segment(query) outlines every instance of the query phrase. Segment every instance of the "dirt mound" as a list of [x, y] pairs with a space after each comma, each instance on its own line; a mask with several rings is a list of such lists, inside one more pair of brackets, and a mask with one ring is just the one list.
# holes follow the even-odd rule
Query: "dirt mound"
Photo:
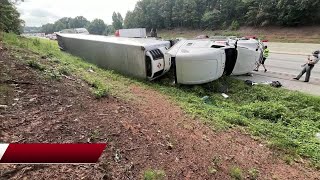
[[[287, 165], [272, 151], [260, 142], [253, 139], [248, 135], [240, 130], [232, 129], [226, 132], [215, 132], [198, 120], [192, 119], [183, 113], [180, 108], [173, 104], [164, 96], [155, 91], [137, 86], [129, 87], [138, 100], [131, 102], [127, 102], [112, 96], [98, 100], [92, 96], [87, 85], [76, 77], [59, 81], [43, 78], [41, 73], [30, 68], [21, 61], [9, 56], [10, 51], [0, 51], [1, 86], [7, 86], [5, 98], [1, 92], [2, 103], [8, 107], [0, 110], [1, 127], [0, 142], [23, 143], [39, 142], [54, 143], [78, 143], [107, 142], [108, 145], [97, 165], [0, 165], [0, 179], [114, 179], [141, 179], [145, 170], [150, 169], [164, 170], [167, 179], [230, 179], [231, 175], [244, 174], [240, 177], [253, 178], [253, 173], [248, 173], [254, 169], [257, 174], [264, 179], [315, 179], [320, 177], [320, 173], [311, 169], [304, 168], [302, 164]], [[235, 167], [241, 171], [230, 170]]]

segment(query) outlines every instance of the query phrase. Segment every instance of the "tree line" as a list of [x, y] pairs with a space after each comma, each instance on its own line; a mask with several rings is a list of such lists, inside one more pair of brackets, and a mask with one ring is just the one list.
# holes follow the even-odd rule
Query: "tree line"
[[0, 31], [9, 32], [13, 32], [19, 34], [22, 30], [22, 26], [24, 22], [24, 21], [20, 19], [20, 15], [16, 8], [15, 7], [15, 3], [18, 3], [18, 0], [13, 1], [9, 0], [0, 0]]
[[66, 17], [60, 19], [53, 23], [49, 23], [42, 26], [40, 31], [47, 34], [51, 33], [58, 32], [64, 29], [84, 28], [88, 29], [89, 33], [92, 34], [103, 35], [107, 35], [113, 33], [114, 33], [115, 29], [119, 29], [123, 28], [123, 19], [120, 13], [118, 13], [114, 12], [112, 17], [113, 21], [112, 25], [108, 25], [101, 19], [95, 19], [91, 22], [86, 19], [86, 18], [82, 16], [78, 16], [74, 18]]
[[[64, 29], [77, 28], [87, 28], [91, 34], [108, 35], [118, 29], [125, 28], [133, 28], [144, 27], [149, 29], [153, 28], [162, 29], [184, 28], [203, 29], [225, 29], [230, 28], [235, 30], [242, 26], [253, 26], [257, 27], [274, 25], [279, 26], [291, 26], [320, 25], [320, 0], [141, 0], [136, 3], [135, 10], [127, 12], [124, 19], [120, 13], [114, 12], [112, 16], [113, 24], [107, 25], [102, 19], [95, 19], [90, 22], [85, 17], [81, 16], [73, 18], [65, 17], [60, 19], [53, 23], [44, 24], [39, 31], [46, 33], [51, 33], [60, 31]], [[20, 18], [20, 14], [15, 7], [16, 3], [24, 0], [0, 0], [0, 31], [20, 33], [22, 28], [23, 22]]]
[[178, 28], [211, 29], [225, 29], [230, 27], [234, 30], [243, 25], [248, 26], [268, 26], [272, 25], [281, 26], [320, 25], [320, 0], [142, 0], [137, 2], [134, 10], [127, 12], [124, 22], [124, 26], [127, 28], [142, 27], [164, 29]]

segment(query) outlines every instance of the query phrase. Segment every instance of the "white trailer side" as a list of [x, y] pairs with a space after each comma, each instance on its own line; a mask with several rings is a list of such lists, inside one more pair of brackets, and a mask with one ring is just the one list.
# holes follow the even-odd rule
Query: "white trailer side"
[[152, 39], [141, 38], [137, 39], [131, 38], [111, 37], [92, 35], [70, 34], [57, 34], [60, 48], [63, 50], [80, 57], [91, 63], [95, 64], [103, 68], [114, 70], [122, 74], [142, 79], [147, 79], [152, 80], [163, 75], [170, 69], [171, 63], [164, 58], [164, 53], [170, 46], [170, 42]]

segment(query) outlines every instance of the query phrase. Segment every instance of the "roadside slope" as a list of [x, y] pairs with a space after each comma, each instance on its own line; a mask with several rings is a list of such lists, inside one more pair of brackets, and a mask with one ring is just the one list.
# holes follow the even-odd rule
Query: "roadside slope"
[[311, 26], [307, 27], [263, 27], [259, 28], [247, 27], [241, 27], [238, 31], [224, 30], [213, 30], [215, 31], [207, 30], [198, 30], [182, 29], [164, 30], [160, 30], [158, 34], [160, 37], [169, 38], [185, 37], [186, 38], [194, 38], [199, 35], [203, 34], [211, 36], [257, 36], [262, 39], [267, 40], [271, 42], [294, 43], [313, 43], [320, 44], [320, 35], [319, 31], [320, 27], [318, 26]]
[[94, 97], [87, 83], [75, 76], [68, 76], [61, 79], [47, 79], [40, 70], [36, 70], [26, 63], [27, 59], [36, 58], [48, 66], [52, 65], [50, 58], [19, 49], [10, 49], [0, 51], [1, 63], [1, 87], [6, 86], [6, 96], [4, 102], [9, 107], [0, 110], [1, 126], [0, 142], [16, 142], [20, 143], [39, 142], [52, 142], [63, 143], [80, 142], [84, 143], [93, 142], [107, 142], [108, 146], [97, 165], [59, 165], [53, 166], [33, 165], [1, 165], [1, 178], [24, 179], [45, 179], [49, 178], [74, 179], [137, 179], [142, 178], [144, 171], [148, 169], [157, 169], [165, 171], [166, 179], [230, 179], [233, 166], [241, 169], [244, 178], [252, 175], [249, 170], [258, 170], [259, 177], [266, 179], [316, 179], [320, 176], [319, 172], [305, 167], [302, 162], [289, 165], [279, 158], [277, 152], [272, 151], [263, 143], [254, 139], [249, 135], [238, 129], [233, 129], [223, 132], [216, 132], [197, 119], [193, 119], [188, 116], [165, 96], [156, 91], [132, 84], [128, 86], [128, 90], [134, 97], [129, 102], [110, 95], [99, 100]]

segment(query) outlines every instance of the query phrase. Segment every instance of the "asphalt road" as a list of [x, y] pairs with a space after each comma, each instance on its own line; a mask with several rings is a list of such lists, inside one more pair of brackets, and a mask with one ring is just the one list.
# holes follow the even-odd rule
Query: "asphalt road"
[[320, 63], [317, 64], [312, 71], [310, 81], [309, 83], [302, 82], [304, 81], [305, 75], [298, 81], [292, 79], [299, 74], [303, 68], [300, 66], [306, 62], [307, 56], [300, 53], [294, 54], [294, 52], [288, 52], [286, 53], [270, 53], [269, 57], [265, 63], [268, 72], [264, 73], [262, 65], [259, 72], [253, 72], [252, 76], [237, 76], [236, 78], [243, 80], [251, 80], [257, 82], [262, 82], [279, 81], [283, 84], [283, 88], [294, 90], [320, 96]]
[[[299, 74], [300, 73], [302, 69], [301, 65], [305, 64], [307, 60], [307, 56], [305, 55], [295, 55], [289, 54], [271, 53], [265, 64], [267, 69], [271, 72], [275, 73], [284, 74], [295, 76]], [[313, 69], [311, 75], [311, 79], [319, 79], [320, 81], [320, 69], [319, 62]]]

